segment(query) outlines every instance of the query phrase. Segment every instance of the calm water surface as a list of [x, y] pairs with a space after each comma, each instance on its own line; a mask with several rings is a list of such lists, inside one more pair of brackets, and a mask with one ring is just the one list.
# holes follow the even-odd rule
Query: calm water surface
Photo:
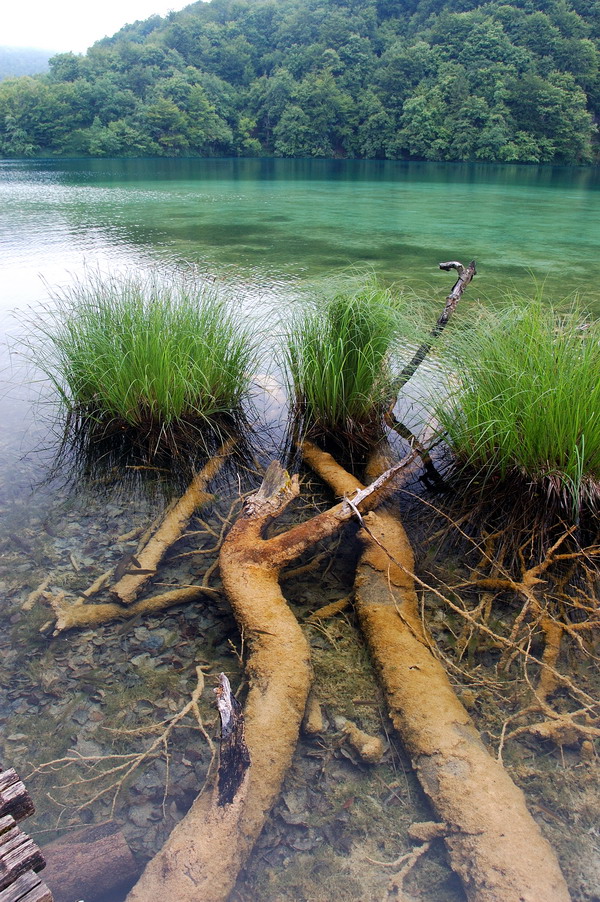
[[[0, 162], [0, 330], [13, 334], [21, 328], [12, 313], [48, 299], [45, 285], [66, 285], [90, 266], [104, 269], [195, 266], [209, 278], [227, 284], [251, 308], [285, 304], [306, 283], [355, 266], [372, 268], [387, 281], [416, 284], [434, 298], [444, 296], [449, 277], [436, 271], [439, 260], [478, 260], [479, 274], [469, 296], [493, 297], [511, 285], [530, 290], [534, 281], [544, 283], [547, 296], [557, 300], [576, 290], [600, 314], [600, 172], [594, 169], [376, 162], [257, 160], [82, 160], [78, 161]], [[14, 423], [4, 457], [14, 467], [16, 454], [30, 450], [33, 424], [21, 376], [4, 370], [9, 384], [1, 399], [3, 423]]]
[[[49, 299], [46, 285], [63, 287], [84, 274], [86, 268], [176, 271], [192, 263], [205, 277], [229, 286], [250, 311], [284, 307], [309, 283], [353, 266], [373, 268], [385, 281], [419, 285], [435, 302], [433, 318], [452, 281], [436, 269], [440, 260], [477, 260], [479, 273], [469, 292], [470, 298], [498, 296], [505, 287], [531, 288], [533, 282], [545, 283], [547, 296], [557, 300], [577, 290], [595, 313], [600, 314], [600, 172], [593, 170], [405, 163], [247, 160], [183, 161], [87, 160], [79, 161], [0, 162], [0, 365], [4, 382], [0, 396], [0, 537], [3, 622], [13, 625], [0, 636], [4, 677], [12, 690], [0, 697], [0, 724], [11, 738], [0, 750], [0, 760], [14, 764], [44, 755], [31, 745], [27, 718], [32, 707], [48, 734], [70, 728], [74, 733], [55, 749], [63, 753], [79, 734], [77, 752], [93, 754], [104, 748], [89, 738], [106, 713], [88, 685], [86, 704], [77, 709], [78, 682], [65, 695], [53, 688], [77, 675], [100, 672], [107, 692], [105, 655], [117, 662], [117, 682], [137, 682], [128, 662], [157, 654], [169, 628], [179, 633], [182, 622], [156, 621], [152, 635], [142, 623], [131, 636], [108, 627], [97, 649], [73, 639], [42, 646], [36, 629], [47, 614], [21, 614], [23, 598], [51, 571], [57, 588], [88, 581], [131, 547], [114, 543], [114, 537], [148, 521], [160, 506], [155, 498], [116, 489], [105, 496], [92, 486], [76, 495], [66, 493], [60, 480], [46, 481], [55, 450], [48, 418], [31, 402], [44, 387], [25, 382], [19, 360], [8, 356], [6, 341], [23, 331], [22, 313]], [[149, 833], [138, 808], [124, 809], [133, 842]], [[42, 807], [38, 828], [50, 829], [54, 812]], [[31, 636], [31, 660], [25, 665], [20, 643]], [[25, 695], [13, 692], [17, 673]]]
[[442, 259], [477, 259], [480, 268], [479, 289], [485, 294], [532, 274], [556, 297], [579, 289], [600, 311], [600, 175], [598, 171], [532, 167], [406, 163], [257, 160], [222, 160], [206, 161], [91, 160], [62, 162], [0, 163], [0, 233], [2, 244], [2, 306], [14, 307], [40, 296], [39, 273], [52, 283], [64, 281], [67, 273], [80, 271], [83, 261], [133, 265], [192, 262], [219, 278], [224, 276], [253, 292], [327, 274], [352, 265], [369, 265], [392, 282], [406, 278], [435, 281], [435, 266]]

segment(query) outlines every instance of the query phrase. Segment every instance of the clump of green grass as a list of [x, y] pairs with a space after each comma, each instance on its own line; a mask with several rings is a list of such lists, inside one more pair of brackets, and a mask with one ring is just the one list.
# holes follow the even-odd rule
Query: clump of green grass
[[163, 283], [153, 276], [146, 279], [131, 275], [104, 277], [94, 274], [53, 297], [53, 303], [37, 325], [37, 334], [29, 343], [29, 352], [35, 351], [38, 364], [52, 383], [69, 413], [82, 423], [152, 432], [175, 433], [181, 428], [211, 425], [238, 412], [247, 393], [255, 364], [255, 349], [249, 332], [239, 321], [228, 303], [218, 293], [192, 282]]
[[289, 389], [295, 411], [307, 433], [332, 433], [352, 438], [366, 438], [380, 429], [383, 415], [391, 400], [393, 382], [390, 359], [399, 331], [398, 310], [389, 289], [379, 287], [372, 281], [358, 288], [350, 286], [326, 299], [307, 304], [292, 316], [286, 326], [283, 350]]
[[536, 496], [536, 504], [577, 523], [583, 509], [597, 511], [600, 494], [600, 322], [587, 319], [575, 306], [562, 314], [540, 300], [520, 301], [499, 312], [483, 311], [469, 329], [455, 332], [448, 348], [456, 389], [436, 402], [436, 415], [445, 432], [449, 446], [464, 471], [476, 473], [485, 493], [498, 488], [512, 495], [517, 506], [526, 507], [528, 497]]

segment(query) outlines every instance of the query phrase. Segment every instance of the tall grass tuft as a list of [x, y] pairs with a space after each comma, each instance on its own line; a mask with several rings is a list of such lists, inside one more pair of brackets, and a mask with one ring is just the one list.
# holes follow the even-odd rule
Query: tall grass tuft
[[494, 484], [514, 491], [516, 504], [524, 504], [523, 490], [533, 492], [549, 507], [577, 523], [583, 507], [597, 511], [600, 494], [600, 322], [590, 321], [575, 307], [561, 314], [540, 300], [520, 301], [499, 312], [484, 311], [468, 330], [456, 331], [448, 347], [456, 389], [436, 402], [436, 416], [446, 432], [448, 443], [460, 465], [481, 476], [487, 493]]
[[214, 291], [185, 280], [167, 285], [152, 276], [146, 279], [132, 275], [108, 276], [94, 274], [53, 297], [53, 303], [36, 325], [36, 333], [28, 343], [29, 354], [36, 353], [37, 362], [57, 390], [68, 412], [81, 424], [92, 423], [146, 431], [176, 432], [180, 427], [209, 425], [238, 411], [247, 392], [255, 361], [255, 351], [249, 331], [239, 322], [227, 302]]
[[383, 414], [390, 402], [392, 385], [390, 358], [399, 330], [398, 314], [390, 291], [371, 282], [358, 288], [349, 286], [327, 298], [309, 303], [292, 315], [286, 326], [284, 341], [284, 354], [289, 390], [296, 414], [301, 418], [304, 429], [310, 433], [336, 433], [341, 436], [366, 438], [380, 428]]

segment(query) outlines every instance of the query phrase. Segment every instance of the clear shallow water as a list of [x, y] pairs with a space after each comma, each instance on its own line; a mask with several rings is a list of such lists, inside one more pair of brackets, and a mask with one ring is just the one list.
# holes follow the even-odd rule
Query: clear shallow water
[[[386, 280], [428, 284], [437, 307], [453, 279], [436, 271], [439, 260], [477, 258], [479, 273], [467, 296], [496, 295], [507, 282], [546, 281], [548, 295], [559, 299], [577, 289], [600, 314], [600, 177], [597, 171], [460, 165], [278, 161], [94, 161], [0, 162], [0, 331], [14, 335], [24, 328], [10, 313], [48, 300], [44, 280], [51, 286], [66, 285], [87, 267], [177, 269], [190, 262], [209, 278], [225, 283], [253, 310], [290, 303], [306, 283], [351, 266], [370, 266]], [[123, 538], [134, 526], [143, 530], [160, 509], [162, 500], [107, 478], [77, 494], [64, 492], [60, 480], [44, 484], [53, 460], [52, 434], [43, 410], [31, 406], [40, 386], [26, 384], [18, 359], [9, 361], [3, 344], [0, 401], [0, 591], [3, 628], [0, 632], [0, 759], [27, 774], [30, 766], [74, 749], [77, 754], [106, 754], [110, 744], [102, 725], [123, 726], [119, 712], [127, 711], [126, 727], [137, 728], [181, 709], [194, 685], [194, 664], [208, 657], [216, 670], [234, 671], [238, 664], [227, 641], [239, 642], [225, 603], [207, 603], [128, 625], [111, 625], [49, 641], [37, 632], [49, 615], [43, 603], [24, 613], [22, 602], [50, 574], [50, 590], [76, 593], [136, 546]], [[198, 737], [190, 731], [172, 759], [174, 789], [164, 805], [161, 770], [143, 772], [131, 793], [120, 798], [117, 815], [135, 849], [145, 854], [156, 848], [193, 797], [204, 776], [206, 753], [191, 768], [189, 748], [198, 755]], [[40, 811], [35, 827], [43, 842], [59, 814], [44, 795], [63, 796], [53, 786], [33, 778], [30, 786]], [[309, 610], [347, 593], [347, 568], [320, 599], [313, 584], [298, 587], [295, 602]], [[176, 562], [166, 577], [184, 584], [197, 577]], [[234, 477], [221, 494], [221, 516], [228, 516], [229, 494], [239, 489]], [[431, 899], [440, 902], [456, 898], [431, 886]], [[111, 816], [109, 802], [92, 812], [95, 819]], [[333, 781], [345, 788], [349, 774], [341, 769]], [[398, 822], [396, 814], [382, 826], [391, 836]], [[346, 896], [366, 902], [367, 894], [356, 888]], [[214, 517], [208, 524], [217, 535], [222, 522]], [[208, 688], [205, 701], [207, 718], [212, 716]], [[291, 848], [308, 849], [303, 836]], [[371, 793], [362, 785], [355, 790], [358, 797]], [[358, 691], [349, 679], [350, 701]], [[345, 832], [335, 821], [334, 833]]]

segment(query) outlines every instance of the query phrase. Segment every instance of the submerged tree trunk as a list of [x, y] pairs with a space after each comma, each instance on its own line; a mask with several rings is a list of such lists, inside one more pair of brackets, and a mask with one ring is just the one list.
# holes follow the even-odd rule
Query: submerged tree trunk
[[140, 872], [140, 867], [136, 862], [123, 834], [115, 822], [108, 822], [103, 824], [86, 827], [50, 843], [42, 848], [47, 863], [44, 877], [54, 896], [54, 902], [71, 902], [81, 899], [91, 902], [101, 899], [112, 893], [116, 897], [128, 889]]
[[[260, 490], [246, 502], [245, 510], [232, 527], [221, 549], [220, 564], [222, 579], [248, 650], [247, 674], [250, 687], [244, 711], [246, 741], [250, 763], [240, 787], [231, 801], [221, 805], [218, 792], [199, 797], [152, 861], [127, 898], [127, 902], [154, 902], [158, 898], [188, 902], [222, 902], [228, 897], [278, 795], [295, 750], [311, 684], [312, 676], [308, 643], [279, 586], [280, 571], [312, 545], [335, 532], [353, 516], [354, 506], [342, 503], [270, 539], [263, 538], [264, 529], [299, 493], [297, 477], [290, 478], [276, 461], [270, 465]], [[367, 509], [379, 502], [393, 476], [403, 468], [405, 460], [388, 471], [355, 502]]]
[[[447, 825], [444, 835], [452, 867], [462, 880], [468, 897], [473, 902], [568, 902], [570, 896], [554, 853], [526, 808], [525, 799], [499, 762], [489, 754], [463, 705], [459, 702], [443, 667], [433, 653], [433, 641], [422, 626], [413, 579], [414, 561], [410, 543], [399, 518], [387, 510], [366, 515], [360, 535], [363, 546], [355, 581], [356, 610], [385, 690], [390, 716], [410, 755], [418, 777], [438, 816]], [[361, 484], [336, 463], [332, 457], [308, 442], [302, 447], [306, 461], [341, 496], [362, 488]]]
[[145, 585], [155, 574], [162, 559], [171, 546], [181, 538], [191, 517], [197, 509], [211, 501], [213, 496], [206, 491], [207, 485], [219, 472], [235, 444], [232, 439], [223, 444], [218, 453], [211, 457], [204, 467], [194, 478], [183, 495], [167, 512], [157, 530], [137, 556], [131, 556], [131, 570], [123, 574], [111, 588], [111, 592], [122, 604], [132, 604]]

